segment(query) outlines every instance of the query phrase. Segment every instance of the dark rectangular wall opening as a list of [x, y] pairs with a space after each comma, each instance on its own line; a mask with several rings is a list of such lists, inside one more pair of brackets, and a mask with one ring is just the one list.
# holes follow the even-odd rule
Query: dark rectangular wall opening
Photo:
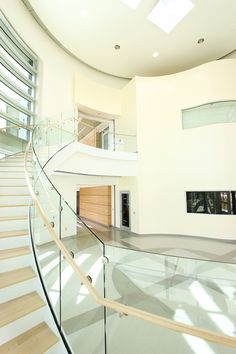
[[236, 201], [235, 197], [236, 191], [198, 191], [196, 192], [186, 192], [187, 212], [190, 213], [215, 214], [236, 215]]

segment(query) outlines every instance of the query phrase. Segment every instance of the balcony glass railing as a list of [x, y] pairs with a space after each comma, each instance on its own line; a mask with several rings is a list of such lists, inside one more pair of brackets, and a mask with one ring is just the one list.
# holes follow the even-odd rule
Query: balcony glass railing
[[87, 145], [102, 149], [116, 151], [133, 152], [137, 152], [137, 148], [136, 135], [129, 134], [120, 132], [112, 121], [99, 121], [88, 119], [75, 118], [75, 114], [73, 110], [71, 112], [59, 115], [56, 115], [45, 120], [45, 127], [57, 128], [61, 135], [63, 141], [63, 136], [67, 134], [72, 134], [75, 140]]
[[[235, 300], [235, 265], [160, 255], [114, 247], [105, 246], [77, 215], [65, 201], [45, 173], [43, 167], [49, 158], [65, 145], [75, 140], [78, 135], [54, 126], [45, 125], [35, 127], [32, 140], [33, 178], [31, 182], [25, 165], [27, 179], [32, 197], [30, 212], [31, 233], [37, 261], [43, 283], [61, 333], [65, 337], [72, 352], [80, 354], [138, 354], [152, 354], [156, 353], [169, 354], [175, 353], [202, 354], [234, 354], [236, 345], [235, 320], [236, 311]], [[29, 149], [29, 145], [26, 154], [26, 162]]]

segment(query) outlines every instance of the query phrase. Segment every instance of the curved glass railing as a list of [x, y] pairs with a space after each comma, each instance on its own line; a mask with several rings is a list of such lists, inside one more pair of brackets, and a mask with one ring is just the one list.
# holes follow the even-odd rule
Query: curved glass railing
[[113, 120], [94, 120], [91, 118], [86, 118], [75, 117], [75, 112], [71, 111], [63, 114], [53, 116], [45, 120], [45, 126], [52, 127], [60, 131], [60, 137], [58, 137], [58, 142], [63, 139], [63, 135], [70, 134], [74, 136], [75, 140], [80, 142], [84, 144], [107, 150], [117, 151], [132, 152], [137, 152], [137, 146], [136, 135], [130, 134], [125, 133], [117, 127], [116, 128]]
[[9, 155], [23, 151], [24, 151], [30, 138], [31, 130], [32, 130], [32, 126], [28, 125], [26, 125], [22, 122], [11, 120], [9, 120], [3, 117], [0, 111], [0, 152], [5, 152], [6, 155]]
[[[37, 261], [51, 307], [61, 332], [67, 340], [72, 352], [82, 354], [155, 353], [169, 354], [173, 353], [218, 354], [234, 354], [236, 345], [235, 328], [235, 273], [236, 265], [194, 260], [153, 254], [104, 245], [67, 204], [45, 173], [43, 166], [57, 151], [76, 139], [75, 133], [45, 124], [34, 128], [32, 140], [32, 180], [29, 173], [29, 166], [25, 163], [26, 176], [32, 198], [30, 213], [31, 232]], [[30, 150], [28, 145], [25, 161]]]

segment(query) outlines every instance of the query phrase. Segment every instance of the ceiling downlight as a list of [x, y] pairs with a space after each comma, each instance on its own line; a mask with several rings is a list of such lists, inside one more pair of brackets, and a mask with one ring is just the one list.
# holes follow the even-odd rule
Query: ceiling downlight
[[152, 56], [153, 58], [157, 58], [159, 55], [160, 54], [156, 51], [154, 52], [153, 52]]
[[201, 44], [206, 40], [203, 38], [199, 38], [201, 39], [198, 39], [197, 43], [200, 44]]

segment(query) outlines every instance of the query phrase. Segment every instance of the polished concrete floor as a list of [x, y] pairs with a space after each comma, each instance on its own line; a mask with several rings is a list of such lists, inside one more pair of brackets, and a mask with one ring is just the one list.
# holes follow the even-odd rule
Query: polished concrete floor
[[[230, 264], [200, 259], [193, 259], [140, 251], [130, 247], [116, 247], [106, 244], [106, 255], [109, 260], [108, 264], [103, 265], [103, 247], [97, 239], [80, 227], [77, 235], [66, 237], [63, 242], [67, 249], [73, 252], [75, 261], [86, 275], [90, 275], [94, 286], [101, 295], [114, 300], [176, 321], [232, 336], [236, 335], [235, 319], [236, 315], [236, 264]], [[80, 281], [77, 275], [64, 259], [60, 262], [58, 250], [53, 242], [49, 242], [36, 247], [41, 269], [52, 304], [62, 321], [62, 326], [75, 354], [104, 354], [104, 331], [106, 331], [107, 353], [112, 354], [235, 354], [235, 349], [218, 345], [181, 333], [177, 333], [130, 316], [123, 316], [109, 309], [105, 313], [103, 307], [97, 304]], [[59, 281], [59, 272], [62, 276]]]
[[234, 242], [220, 240], [200, 237], [190, 236], [161, 234], [143, 235], [139, 235], [134, 233], [121, 230], [117, 228], [104, 226], [88, 220], [84, 221], [99, 238], [104, 243], [107, 245], [120, 247], [138, 251], [142, 251], [159, 254], [180, 257], [230, 263], [236, 263], [236, 241]]

